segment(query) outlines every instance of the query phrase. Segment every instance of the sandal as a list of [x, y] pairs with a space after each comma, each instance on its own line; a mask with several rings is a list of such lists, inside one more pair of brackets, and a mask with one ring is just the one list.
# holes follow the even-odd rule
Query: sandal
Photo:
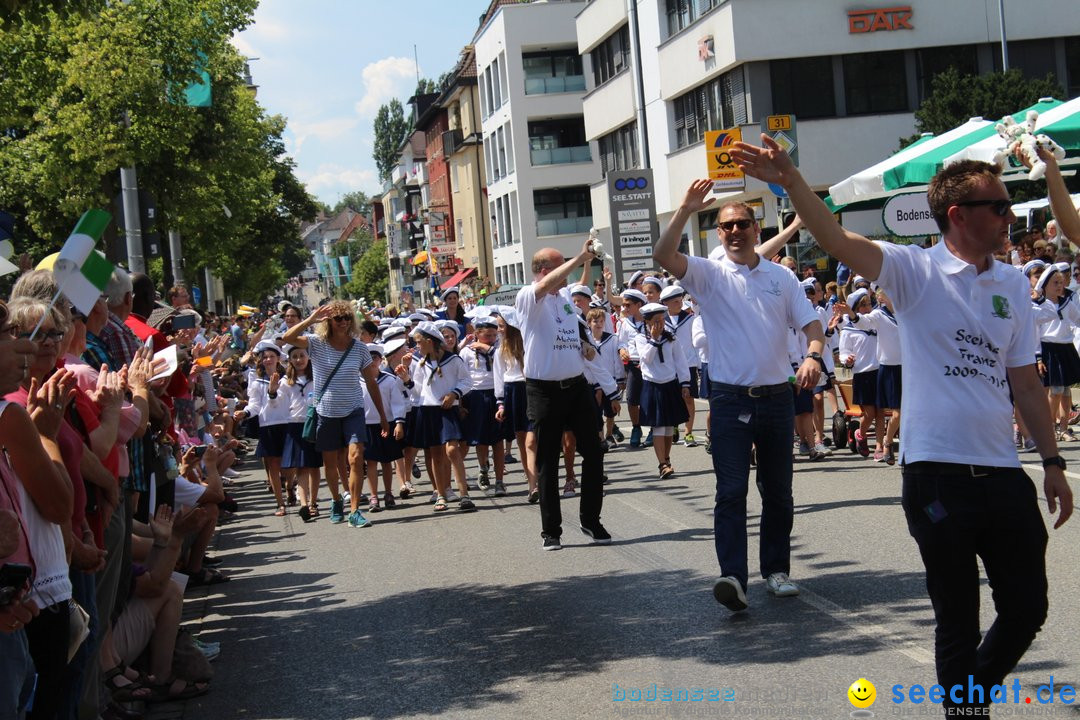
[[218, 571], [204, 566], [201, 570], [189, 575], [187, 587], [196, 587], [206, 585], [212, 585], [227, 582], [230, 578]]
[[438, 496], [434, 505], [432, 509], [436, 512], [440, 512], [445, 511], [449, 508], [446, 500], [443, 496]]
[[662, 463], [658, 465], [659, 473], [659, 479], [666, 479], [674, 475], [674, 469], [670, 464], [666, 463]]
[[278, 517], [284, 517], [286, 514], [286, 510], [285, 506], [281, 505], [277, 509], [274, 515]]
[[209, 684], [204, 682], [200, 683], [195, 683], [179, 678], [174, 678], [163, 683], [149, 685], [153, 693], [145, 699], [147, 703], [169, 702], [182, 701], [203, 695], [209, 691]]
[[528, 499], [529, 504], [536, 504], [539, 500], [539, 490], [532, 490], [529, 494]]
[[1058, 435], [1058, 440], [1064, 442], [1075, 442], [1077, 439], [1075, 435], [1069, 430], [1063, 430]]
[[311, 521], [312, 517], [312, 512], [310, 507], [306, 505], [299, 507], [298, 514], [301, 520], [306, 523]]
[[[104, 682], [112, 698], [119, 702], [146, 701], [152, 693], [147, 676], [140, 672], [138, 679], [134, 680], [127, 676], [128, 667], [122, 662], [104, 673]], [[121, 676], [127, 684], [118, 684], [117, 680]]]

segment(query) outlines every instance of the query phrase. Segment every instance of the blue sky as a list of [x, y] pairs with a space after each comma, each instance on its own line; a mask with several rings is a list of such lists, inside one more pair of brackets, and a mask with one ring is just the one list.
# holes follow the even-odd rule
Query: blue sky
[[379, 107], [396, 96], [404, 104], [416, 86], [415, 43], [421, 77], [435, 78], [456, 65], [462, 47], [471, 41], [488, 0], [376, 2], [369, 0], [261, 0], [252, 25], [234, 38], [234, 43], [246, 56], [258, 58], [250, 63], [262, 107], [287, 117], [286, 148], [297, 164], [297, 175], [315, 197], [333, 206], [341, 194], [359, 189], [371, 194], [380, 190], [372, 154], [374, 117]]

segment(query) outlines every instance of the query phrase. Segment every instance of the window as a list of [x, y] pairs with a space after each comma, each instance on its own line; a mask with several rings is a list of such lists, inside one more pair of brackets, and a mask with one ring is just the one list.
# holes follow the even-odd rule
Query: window
[[784, 60], [775, 60], [770, 62], [770, 71], [774, 114], [794, 114], [800, 119], [836, 116], [832, 61], [830, 56]]
[[528, 122], [531, 164], [535, 166], [564, 163], [585, 162], [591, 161], [591, 155], [588, 143], [585, 138], [583, 117]]
[[720, 5], [723, 0], [665, 0], [666, 8], [668, 35], [674, 35], [687, 27], [712, 9]]
[[955, 68], [962, 76], [978, 74], [977, 57], [977, 50], [975, 45], [962, 45], [920, 49], [916, 51], [919, 97], [920, 102], [930, 95], [934, 77], [950, 68]]
[[742, 68], [739, 67], [673, 100], [675, 120], [676, 147], [680, 148], [701, 141], [706, 130], [718, 130], [746, 123], [747, 118]]
[[1070, 37], [1065, 39], [1066, 63], [1066, 67], [1068, 78], [1067, 84], [1068, 90], [1067, 94], [1069, 98], [1075, 97], [1080, 95], [1080, 37]]
[[492, 77], [491, 79], [492, 91], [492, 110], [501, 107], [503, 95], [502, 90], [503, 86], [503, 82], [501, 65], [498, 58], [492, 64], [490, 69]]
[[483, 71], [480, 96], [481, 96], [482, 116], [485, 118], [491, 115], [494, 110], [492, 90], [492, 85], [491, 68], [490, 66]]
[[594, 84], [598, 86], [606, 82], [620, 72], [629, 65], [629, 34], [627, 25], [623, 25], [620, 29], [616, 31], [606, 39], [592, 51], [592, 61], [594, 76]]
[[587, 186], [534, 190], [534, 205], [537, 221], [537, 236], [570, 234], [587, 232], [592, 224], [592, 214], [589, 190]]
[[540, 94], [544, 93], [584, 91], [585, 87], [581, 57], [574, 49], [548, 52], [523, 53], [523, 65], [525, 77], [525, 94]]
[[885, 52], [844, 55], [843, 60], [846, 106], [848, 115], [896, 112], [906, 111], [908, 107], [907, 78], [904, 51]]
[[627, 170], [639, 167], [640, 163], [637, 140], [638, 140], [637, 123], [634, 121], [598, 139], [602, 172], [605, 177], [611, 171]]

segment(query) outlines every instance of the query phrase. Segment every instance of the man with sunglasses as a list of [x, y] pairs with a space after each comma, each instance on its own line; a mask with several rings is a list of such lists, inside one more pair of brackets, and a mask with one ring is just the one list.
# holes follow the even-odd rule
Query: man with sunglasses
[[[783, 186], [820, 247], [887, 291], [899, 323], [905, 382], [901, 427], [902, 501], [909, 529], [921, 552], [936, 620], [936, 669], [939, 683], [946, 689], [945, 716], [988, 715], [991, 686], [1002, 683], [1036, 636], [1047, 615], [1046, 531], [1033, 484], [1022, 469], [1013, 443], [1011, 394], [1043, 458], [1045, 477], [1043, 488], [1051, 514], [1062, 504], [1055, 528], [1065, 523], [1072, 511], [1072, 494], [1064, 475], [1065, 463], [1058, 454], [1046, 397], [1035, 367], [1036, 344], [1028, 281], [1013, 267], [993, 260], [1016, 220], [998, 166], [967, 160], [943, 168], [930, 182], [927, 202], [944, 239], [930, 249], [871, 241], [841, 227], [780, 147], [763, 135], [764, 148], [738, 143], [731, 155], [749, 175]], [[979, 629], [980, 583], [977, 558], [983, 559], [998, 616], [984, 636]]]
[[689, 219], [713, 203], [711, 180], [693, 182], [653, 252], [655, 261], [681, 281], [682, 286], [696, 298], [708, 340], [711, 456], [716, 477], [716, 504], [714, 510], [715, 549], [723, 577], [714, 586], [714, 598], [730, 610], [739, 612], [748, 608], [746, 589], [748, 581], [746, 500], [749, 481], [751, 447], [757, 447], [757, 482], [762, 498], [760, 570], [769, 592], [779, 597], [798, 595], [798, 588], [790, 579], [790, 534], [793, 525], [792, 464], [791, 444], [794, 431], [794, 396], [787, 347], [791, 327], [802, 330], [808, 340], [807, 355], [795, 374], [796, 384], [806, 390], [816, 388], [823, 365], [824, 332], [794, 273], [761, 257], [756, 250], [760, 230], [751, 209], [743, 203], [728, 202], [718, 209], [718, 234], [726, 255], [720, 260], [688, 256], [678, 251], [679, 239]]

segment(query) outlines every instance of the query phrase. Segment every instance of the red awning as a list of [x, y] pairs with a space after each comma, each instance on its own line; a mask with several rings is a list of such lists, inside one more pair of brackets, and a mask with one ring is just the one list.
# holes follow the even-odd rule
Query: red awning
[[476, 272], [476, 268], [469, 268], [458, 272], [440, 285], [441, 291], [458, 285], [465, 279]]

